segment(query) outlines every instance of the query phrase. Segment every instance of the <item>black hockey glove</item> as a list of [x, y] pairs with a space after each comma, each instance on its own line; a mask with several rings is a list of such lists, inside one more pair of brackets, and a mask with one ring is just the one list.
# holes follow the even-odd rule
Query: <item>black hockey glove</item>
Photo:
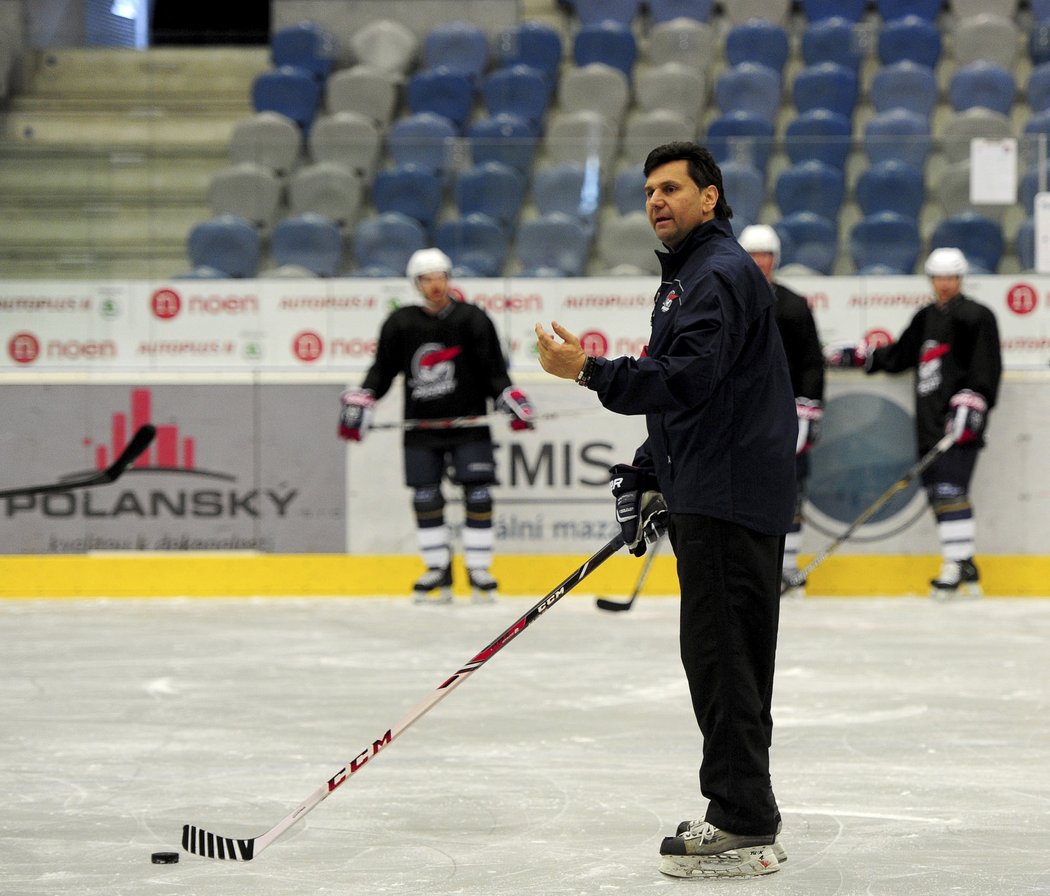
[[342, 393], [339, 426], [339, 434], [342, 439], [358, 442], [362, 441], [370, 425], [374, 410], [375, 400], [374, 393], [368, 389], [350, 389]]
[[646, 553], [646, 528], [654, 536], [659, 526], [662, 532], [666, 507], [660, 495], [655, 477], [651, 472], [628, 464], [617, 464], [610, 468], [610, 487], [615, 500], [616, 519], [620, 527], [625, 544], [633, 555], [640, 557]]
[[515, 431], [530, 430], [536, 428], [533, 420], [534, 410], [523, 390], [514, 386], [508, 386], [501, 394], [496, 402], [496, 408], [501, 411], [510, 415], [510, 428]]
[[862, 342], [857, 343], [851, 342], [837, 342], [830, 345], [826, 348], [824, 354], [826, 366], [830, 368], [865, 368], [867, 364], [868, 352], [866, 344]]
[[987, 401], [978, 393], [965, 388], [952, 396], [949, 402], [949, 411], [945, 428], [946, 433], [954, 432], [956, 444], [965, 444], [979, 439], [985, 427], [987, 416]]

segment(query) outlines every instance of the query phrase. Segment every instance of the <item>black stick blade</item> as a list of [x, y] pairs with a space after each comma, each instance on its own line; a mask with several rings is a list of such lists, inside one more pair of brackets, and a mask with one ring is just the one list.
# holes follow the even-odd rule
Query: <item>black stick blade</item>
[[598, 598], [595, 605], [600, 609], [613, 612], [620, 612], [630, 610], [633, 604], [633, 599], [626, 602], [621, 602], [615, 601], [605, 598]]

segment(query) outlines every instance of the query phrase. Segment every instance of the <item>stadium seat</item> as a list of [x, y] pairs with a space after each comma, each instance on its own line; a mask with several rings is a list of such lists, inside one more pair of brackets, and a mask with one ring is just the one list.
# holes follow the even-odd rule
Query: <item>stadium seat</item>
[[791, 0], [723, 0], [722, 4], [724, 11], [730, 22], [734, 24], [739, 24], [755, 18], [764, 18], [783, 25], [787, 20], [792, 5]]
[[948, 96], [951, 107], [957, 112], [974, 107], [984, 107], [1008, 116], [1012, 109], [1017, 90], [1013, 74], [998, 64], [984, 61], [976, 61], [957, 68], [950, 78], [948, 89]]
[[843, 202], [845, 190], [845, 179], [842, 169], [811, 159], [793, 165], [781, 172], [775, 183], [774, 195], [783, 217], [798, 212], [809, 211], [833, 221], [837, 220]]
[[476, 166], [489, 162], [498, 162], [506, 164], [527, 175], [531, 169], [538, 142], [536, 125], [529, 120], [516, 115], [505, 113], [477, 120], [468, 126], [467, 135], [472, 160]]
[[781, 103], [781, 77], [775, 70], [759, 64], [745, 62], [725, 70], [717, 78], [714, 85], [714, 99], [722, 114], [734, 112], [746, 112], [771, 120], [775, 119]]
[[673, 20], [679, 18], [689, 18], [705, 23], [710, 21], [714, 5], [714, 0], [647, 0], [646, 5], [648, 9], [650, 25]]
[[980, 60], [996, 63], [1009, 70], [1013, 71], [1019, 55], [1020, 37], [1018, 26], [1011, 17], [983, 13], [976, 15], [959, 18], [955, 25], [953, 37], [954, 56], [957, 67]]
[[865, 124], [862, 139], [863, 147], [872, 164], [894, 159], [909, 163], [920, 170], [924, 170], [931, 143], [930, 128], [927, 118], [907, 109], [895, 108], [872, 116]]
[[593, 158], [598, 159], [603, 178], [610, 169], [618, 149], [618, 129], [601, 114], [590, 110], [580, 110], [573, 112], [559, 112], [550, 117], [544, 144], [550, 162], [576, 161], [584, 163]]
[[703, 72], [707, 71], [716, 48], [717, 38], [712, 25], [689, 18], [680, 17], [671, 20], [657, 23], [650, 28], [648, 58], [656, 63], [672, 60], [679, 63], [691, 66]]
[[610, 219], [600, 226], [595, 242], [596, 255], [604, 271], [610, 270], [620, 265], [629, 265], [649, 274], [660, 274], [661, 268], [656, 252], [661, 246], [644, 211], [633, 211]]
[[837, 226], [833, 221], [810, 212], [797, 212], [782, 218], [773, 225], [782, 243], [781, 265], [801, 265], [818, 273], [827, 275], [831, 274], [837, 253], [837, 243], [838, 231]]
[[595, 170], [580, 162], [567, 161], [539, 168], [535, 171], [531, 193], [533, 202], [541, 216], [557, 213], [569, 216], [588, 229], [592, 229], [597, 215], [601, 207], [601, 186]]
[[508, 240], [505, 230], [493, 219], [483, 214], [477, 213], [442, 222], [435, 229], [434, 244], [452, 259], [454, 267], [469, 269], [482, 277], [495, 277], [501, 275], [508, 252]]
[[403, 276], [409, 258], [414, 252], [427, 246], [426, 234], [419, 222], [407, 216], [397, 213], [385, 213], [362, 220], [355, 229], [352, 240], [352, 251], [359, 268], [366, 269], [376, 266], [392, 272], [397, 276]]
[[296, 123], [286, 116], [277, 112], [268, 111], [256, 113], [236, 122], [231, 133], [228, 150], [232, 163], [254, 162], [268, 167], [283, 178], [293, 169], [300, 157], [303, 144], [303, 135]]
[[303, 21], [277, 29], [271, 36], [270, 45], [271, 60], [275, 68], [288, 65], [304, 69], [311, 72], [316, 79], [323, 82], [334, 68], [338, 54], [337, 43], [333, 34], [321, 24], [311, 21]]
[[1031, 113], [1037, 113], [1050, 109], [1050, 62], [1035, 66], [1030, 72], [1025, 90], [1029, 109]]
[[623, 27], [630, 28], [640, 11], [641, 3], [637, 0], [574, 0], [573, 4], [575, 17], [580, 26], [586, 27], [600, 24], [607, 21], [611, 21]]
[[857, 74], [844, 66], [834, 63], [821, 63], [811, 66], [806, 66], [797, 73], [792, 86], [792, 97], [799, 114], [816, 109], [825, 109], [843, 116], [848, 120], [852, 119], [858, 98], [859, 84]]
[[965, 212], [942, 219], [934, 228], [929, 238], [929, 248], [954, 247], [959, 248], [967, 258], [974, 273], [996, 273], [1004, 250], [1004, 241], [1002, 231], [998, 222], [978, 213], [972, 212]]
[[972, 202], [971, 191], [971, 165], [969, 159], [945, 165], [942, 169], [931, 195], [939, 204], [945, 217], [969, 211], [978, 211], [982, 215], [1002, 223], [1008, 211], [1014, 208], [1014, 203], [991, 204], [983, 203], [976, 205]]
[[673, 142], [694, 140], [696, 131], [695, 124], [676, 111], [660, 108], [635, 111], [629, 114], [624, 126], [621, 144], [621, 155], [628, 161], [644, 159], [655, 146]]
[[614, 21], [606, 20], [594, 24], [582, 26], [577, 32], [573, 40], [573, 60], [577, 66], [584, 66], [596, 62], [601, 62], [620, 70], [630, 79], [632, 75], [637, 52], [636, 40], [631, 29]]
[[837, 63], [858, 74], [863, 55], [858, 28], [855, 20], [851, 21], [839, 15], [808, 22], [803, 31], [801, 41], [802, 58], [805, 65], [815, 65], [827, 62]]
[[865, 215], [850, 229], [848, 239], [849, 254], [858, 273], [887, 273], [910, 274], [914, 272], [921, 246], [921, 239], [915, 219], [888, 210]]
[[1029, 33], [1028, 42], [1028, 52], [1030, 60], [1033, 66], [1038, 66], [1050, 61], [1050, 20], [1035, 25]]
[[283, 192], [281, 179], [268, 167], [254, 162], [246, 161], [222, 168], [214, 173], [208, 186], [208, 205], [213, 216], [231, 214], [247, 220], [262, 231], [267, 231], [277, 219]]
[[946, 118], [941, 129], [941, 144], [945, 158], [949, 163], [968, 159], [970, 155], [970, 143], [973, 138], [1004, 139], [1013, 136], [1013, 130], [1009, 118], [1003, 114], [981, 107], [973, 107], [964, 111], [950, 113]]
[[[1044, 137], [1050, 138], [1050, 109], [1039, 112], [1032, 112], [1022, 131], [1032, 144], [1032, 156], [1038, 159], [1038, 151], [1037, 142], [1039, 138]], [[1048, 140], [1047, 154], [1050, 158], [1050, 140]]]
[[917, 16], [930, 22], [935, 22], [942, 5], [942, 0], [877, 0], [876, 5], [879, 14], [885, 23], [912, 15]]
[[861, 172], [854, 187], [854, 197], [863, 215], [868, 216], [887, 211], [918, 221], [925, 198], [925, 185], [923, 171], [908, 163], [892, 159], [870, 166]]
[[1029, 0], [1028, 4], [1031, 10], [1033, 16], [1036, 23], [1040, 23], [1050, 22], [1050, 0]]
[[548, 86], [552, 91], [557, 82], [564, 53], [562, 40], [557, 30], [551, 26], [541, 21], [525, 20], [500, 32], [496, 41], [496, 54], [500, 66], [507, 68], [519, 65], [524, 65], [543, 71], [548, 81]]
[[983, 14], [992, 14], [1004, 17], [1014, 16], [1020, 4], [1015, 0], [951, 0], [951, 10], [957, 19], [972, 17]]
[[942, 53], [942, 39], [940, 31], [934, 22], [919, 16], [907, 15], [903, 17], [886, 21], [878, 32], [877, 43], [877, 57], [884, 66], [904, 61], [914, 62], [932, 69], [936, 67]]
[[353, 32], [349, 40], [355, 59], [360, 63], [374, 69], [402, 76], [407, 75], [415, 63], [419, 50], [419, 40], [415, 33], [405, 25], [393, 19], [378, 19], [364, 25]]
[[499, 162], [490, 162], [460, 170], [453, 188], [455, 204], [460, 216], [464, 218], [473, 214], [483, 214], [491, 218], [504, 227], [513, 230], [525, 199], [526, 185], [525, 177], [516, 169]]
[[840, 114], [821, 108], [806, 111], [790, 121], [785, 129], [784, 142], [789, 161], [793, 164], [814, 159], [844, 171], [851, 146], [851, 126], [847, 118]]
[[854, 23], [858, 22], [863, 15], [866, 5], [866, 0], [802, 0], [801, 4], [806, 20], [811, 23], [820, 21], [835, 17], [840, 17]]
[[185, 272], [175, 275], [173, 279], [184, 280], [203, 280], [226, 279], [230, 276], [225, 272], [213, 267], [202, 265]]
[[456, 127], [451, 120], [433, 113], [419, 113], [406, 116], [392, 123], [387, 140], [388, 151], [396, 166], [411, 164], [433, 171], [443, 171], [452, 165], [451, 153], [457, 136]]
[[405, 91], [409, 111], [414, 114], [431, 113], [445, 117], [453, 123], [457, 131], [462, 131], [471, 113], [474, 102], [474, 87], [471, 78], [462, 71], [445, 66], [427, 69], [415, 72], [408, 81]]
[[604, 63], [591, 63], [583, 66], [571, 67], [563, 73], [558, 90], [558, 106], [560, 112], [571, 112], [581, 110], [593, 110], [604, 116], [614, 127], [619, 128], [630, 100], [630, 92], [627, 76], [619, 69]]
[[304, 267], [322, 277], [332, 277], [339, 273], [343, 254], [343, 239], [338, 225], [322, 215], [310, 212], [281, 220], [274, 226], [270, 242], [270, 255], [276, 266], [294, 265]]
[[423, 36], [422, 63], [424, 68], [434, 68], [447, 67], [462, 72], [475, 82], [487, 70], [490, 56], [490, 49], [487, 34], [477, 25], [466, 21], [458, 20], [436, 24]]
[[334, 71], [326, 81], [325, 90], [325, 107], [329, 113], [352, 112], [368, 117], [377, 127], [386, 128], [392, 119], [398, 103], [399, 81], [392, 74], [361, 65], [354, 66]]
[[496, 69], [485, 77], [480, 86], [480, 94], [484, 107], [490, 116], [506, 113], [518, 115], [532, 121], [538, 130], [542, 125], [552, 98], [551, 83], [542, 70], [523, 64], [517, 64], [512, 66]]
[[752, 165], [731, 160], [720, 165], [722, 174], [725, 197], [733, 210], [733, 217], [731, 221], [736, 232], [744, 226], [758, 222], [765, 199], [764, 178], [762, 172]]
[[377, 172], [371, 184], [371, 202], [379, 213], [397, 212], [412, 218], [428, 229], [440, 211], [444, 196], [444, 185], [440, 175], [431, 170], [410, 164], [404, 164]]
[[635, 79], [635, 104], [641, 109], [668, 109], [684, 116], [693, 126], [694, 132], [702, 118], [706, 103], [706, 81], [703, 72], [691, 66], [675, 61], [648, 66], [638, 72]]
[[1030, 214], [1019, 225], [1015, 238], [1015, 249], [1022, 270], [1031, 271], [1035, 269], [1035, 259], [1036, 247], [1034, 218]]
[[322, 87], [309, 71], [291, 66], [284, 67], [260, 73], [253, 81], [251, 88], [251, 101], [255, 112], [276, 112], [284, 115], [297, 124], [304, 135], [308, 134], [319, 105], [322, 94]]
[[[612, 188], [612, 200], [617, 212], [622, 215], [632, 212], [644, 210], [646, 201], [644, 191], [644, 187], [646, 180], [641, 163], [630, 165], [619, 171], [615, 176]], [[723, 180], [725, 176], [725, 170], [723, 166]]]
[[198, 223], [191, 228], [187, 240], [187, 251], [193, 269], [206, 267], [221, 271], [229, 278], [249, 278], [254, 276], [258, 268], [261, 254], [261, 238], [259, 232], [249, 221], [234, 215], [223, 215]]
[[782, 76], [791, 49], [787, 32], [781, 25], [764, 18], [755, 18], [732, 26], [725, 37], [725, 53], [727, 62], [731, 67], [747, 62], [757, 63], [766, 66]]
[[934, 70], [924, 65], [906, 60], [879, 67], [873, 74], [870, 86], [869, 95], [876, 113], [902, 108], [916, 113], [928, 119], [932, 116], [938, 100], [939, 90]]
[[577, 219], [558, 213], [527, 220], [520, 225], [515, 245], [516, 253], [526, 276], [533, 276], [540, 272], [556, 272], [560, 276], [582, 276], [585, 272], [590, 246], [590, 236]]
[[746, 112], [735, 112], [716, 117], [707, 126], [706, 143], [719, 165], [732, 161], [753, 165], [764, 175], [773, 146], [774, 126], [770, 120]]
[[312, 270], [299, 264], [284, 264], [286, 265], [274, 266], [265, 268], [257, 272], [257, 278], [262, 279], [304, 279], [319, 278], [318, 274]]
[[288, 186], [288, 202], [290, 215], [296, 216], [311, 213], [319, 214], [334, 222], [343, 231], [355, 225], [362, 203], [364, 190], [362, 177], [345, 166], [334, 162], [320, 161], [300, 168], [290, 178]]
[[317, 118], [308, 138], [308, 153], [313, 162], [331, 162], [342, 166], [357, 174], [363, 180], [368, 180], [373, 176], [378, 167], [382, 149], [382, 135], [373, 120], [360, 113], [343, 111], [330, 115], [324, 115]]

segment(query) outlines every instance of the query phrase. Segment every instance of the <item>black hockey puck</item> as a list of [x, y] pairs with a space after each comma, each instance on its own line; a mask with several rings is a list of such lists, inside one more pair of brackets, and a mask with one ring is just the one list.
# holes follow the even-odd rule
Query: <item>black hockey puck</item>
[[174, 864], [179, 862], [179, 854], [176, 852], [154, 852], [151, 856], [151, 860], [153, 864]]

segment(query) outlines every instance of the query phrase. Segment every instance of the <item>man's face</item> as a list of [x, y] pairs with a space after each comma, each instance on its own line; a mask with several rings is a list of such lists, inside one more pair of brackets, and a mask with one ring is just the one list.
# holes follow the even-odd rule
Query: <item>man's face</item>
[[935, 293], [937, 304], [942, 305], [959, 293], [961, 289], [961, 277], [957, 276], [932, 276], [930, 279]]
[[675, 160], [652, 170], [645, 183], [646, 209], [649, 221], [660, 241], [672, 249], [677, 247], [696, 226], [714, 217], [714, 207], [718, 197], [718, 190], [712, 186], [699, 188], [689, 176], [687, 160]]
[[771, 252], [756, 252], [749, 253], [756, 264], [768, 280], [772, 281], [773, 275], [775, 255]]
[[445, 273], [430, 273], [419, 276], [416, 281], [417, 287], [424, 301], [428, 311], [439, 311], [447, 304], [449, 279]]

